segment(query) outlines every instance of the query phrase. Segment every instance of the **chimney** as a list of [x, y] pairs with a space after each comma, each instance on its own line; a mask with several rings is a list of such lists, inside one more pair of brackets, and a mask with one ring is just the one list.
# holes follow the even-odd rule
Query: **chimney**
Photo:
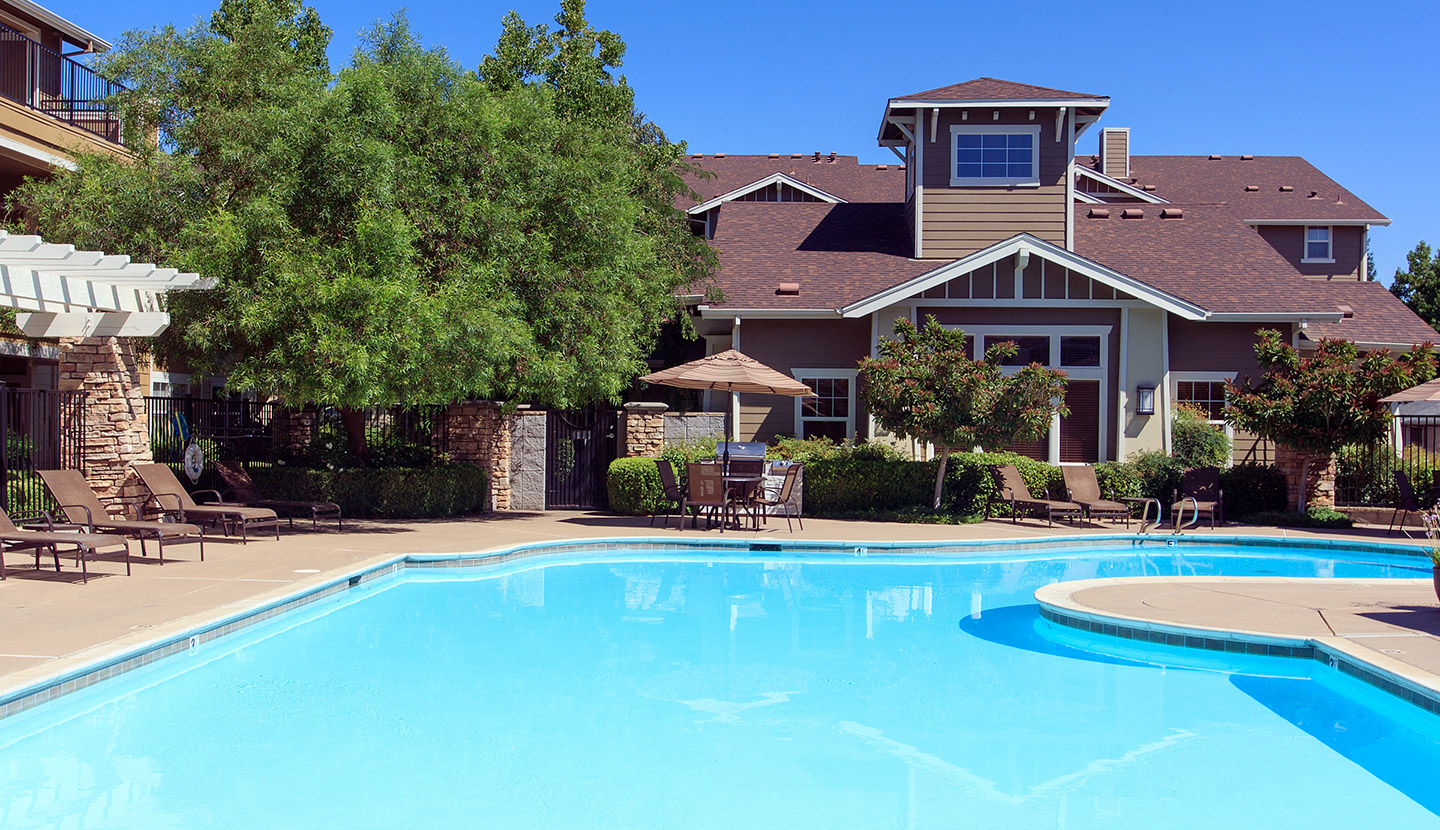
[[1100, 173], [1115, 178], [1126, 178], [1130, 176], [1129, 153], [1129, 128], [1103, 128], [1100, 135]]

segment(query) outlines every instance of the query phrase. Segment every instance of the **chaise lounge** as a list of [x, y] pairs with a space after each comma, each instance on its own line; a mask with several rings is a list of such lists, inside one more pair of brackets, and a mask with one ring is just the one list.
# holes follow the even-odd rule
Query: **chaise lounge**
[[309, 516], [312, 520], [312, 526], [317, 527], [319, 518], [333, 519], [337, 521], [337, 530], [343, 530], [343, 520], [340, 507], [336, 503], [298, 500], [281, 500], [265, 498], [247, 471], [239, 463], [231, 461], [215, 461], [215, 468], [229, 489], [223, 495], [225, 502], [248, 507], [268, 508], [287, 518], [290, 528], [294, 526], [293, 521], [296, 516]]
[[204, 562], [204, 542], [203, 529], [196, 525], [181, 522], [133, 521], [113, 518], [78, 470], [40, 470], [36, 471], [55, 500], [67, 521], [92, 533], [107, 532], [139, 540], [143, 557], [148, 555], [146, 540], [156, 541], [159, 564], [164, 565], [164, 552], [166, 544], [199, 543], [199, 559]]
[[[1000, 501], [1009, 505], [1011, 510], [1012, 523], [1017, 523], [1022, 510], [1032, 515], [1044, 515], [1051, 527], [1056, 516], [1072, 520], [1083, 515], [1083, 509], [1075, 502], [1033, 498], [1016, 466], [1012, 465], [998, 465], [991, 468], [994, 476], [996, 490], [1000, 496]], [[989, 518], [990, 509], [994, 499], [987, 502], [985, 519]]]
[[211, 490], [197, 491], [196, 495], [208, 493], [214, 496], [216, 503], [198, 504], [166, 464], [134, 464], [135, 471], [150, 494], [145, 507], [152, 515], [168, 515], [176, 517], [181, 523], [192, 522], [218, 525], [227, 536], [234, 530], [238, 530], [243, 544], [248, 541], [248, 530], [268, 528], [273, 529], [277, 541], [279, 537], [279, 524], [277, 514], [268, 508], [246, 507], [222, 503], [218, 492]]
[[[128, 541], [120, 536], [56, 530], [48, 516], [45, 516], [47, 530], [23, 530], [15, 525], [7, 513], [0, 509], [0, 549], [20, 550], [33, 549], [35, 556], [36, 570], [39, 570], [42, 550], [48, 549], [54, 558], [56, 573], [60, 570], [59, 558], [62, 553], [75, 556], [82, 573], [82, 582], [88, 582], [87, 560], [103, 554], [101, 550], [119, 546], [123, 552], [127, 576], [131, 574]], [[0, 580], [6, 579], [3, 557], [0, 553]], [[73, 547], [73, 551], [62, 551], [60, 546]]]

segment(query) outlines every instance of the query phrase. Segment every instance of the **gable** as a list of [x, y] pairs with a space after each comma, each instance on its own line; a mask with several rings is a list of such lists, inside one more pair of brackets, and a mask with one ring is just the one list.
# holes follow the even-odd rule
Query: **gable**
[[693, 216], [705, 213], [726, 202], [736, 201], [787, 202], [823, 202], [842, 205], [846, 200], [783, 173], [778, 172], [747, 184], [688, 209], [687, 213]]
[[1017, 280], [1015, 270], [1019, 254], [1007, 256], [926, 289], [916, 296], [922, 299], [1016, 299], [1018, 293], [1021, 300], [1134, 300], [1133, 296], [1110, 285], [1039, 256], [1029, 257]]

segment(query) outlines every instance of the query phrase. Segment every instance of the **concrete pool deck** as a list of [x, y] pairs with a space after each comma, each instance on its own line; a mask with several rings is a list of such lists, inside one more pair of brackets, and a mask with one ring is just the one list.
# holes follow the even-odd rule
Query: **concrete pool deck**
[[[257, 539], [245, 545], [218, 539], [206, 543], [206, 561], [199, 562], [195, 545], [174, 546], [164, 566], [134, 554], [132, 577], [118, 559], [92, 561], [90, 583], [82, 584], [74, 561], [61, 558], [63, 572], [32, 570], [30, 556], [7, 555], [8, 579], [0, 583], [0, 699], [44, 679], [130, 649], [170, 632], [178, 632], [305, 590], [405, 554], [479, 553], [527, 543], [647, 536], [680, 539], [842, 540], [851, 542], [1028, 541], [1058, 536], [1108, 535], [1125, 531], [1108, 525], [1090, 529], [1033, 522], [990, 521], [972, 525], [922, 525], [807, 519], [805, 529], [790, 533], [774, 518], [762, 531], [696, 531], [648, 526], [648, 520], [597, 513], [556, 511], [542, 514], [492, 514], [461, 520], [412, 522], [355, 521], [342, 532], [299, 525], [276, 540]], [[1274, 585], [1244, 585], [1228, 580], [1165, 580], [1143, 585], [1093, 585], [1070, 593], [1070, 601], [1092, 613], [1224, 631], [1267, 631], [1275, 635], [1338, 638], [1424, 679], [1426, 685], [1440, 690], [1440, 612], [1429, 580], [1266, 580]], [[1318, 532], [1233, 526], [1215, 531], [1192, 529], [1186, 536], [1226, 535], [1419, 544], [1416, 540], [1386, 536], [1383, 528], [1360, 528], [1346, 532]]]

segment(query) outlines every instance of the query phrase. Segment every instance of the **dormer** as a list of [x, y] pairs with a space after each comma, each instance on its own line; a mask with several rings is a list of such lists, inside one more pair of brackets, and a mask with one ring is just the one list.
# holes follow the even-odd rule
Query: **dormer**
[[917, 258], [956, 259], [1023, 232], [1068, 249], [1073, 248], [1072, 171], [1076, 138], [1098, 119], [1109, 103], [1109, 98], [988, 78], [984, 78], [890, 99], [878, 135], [879, 145], [890, 147], [906, 164], [906, 214]]

